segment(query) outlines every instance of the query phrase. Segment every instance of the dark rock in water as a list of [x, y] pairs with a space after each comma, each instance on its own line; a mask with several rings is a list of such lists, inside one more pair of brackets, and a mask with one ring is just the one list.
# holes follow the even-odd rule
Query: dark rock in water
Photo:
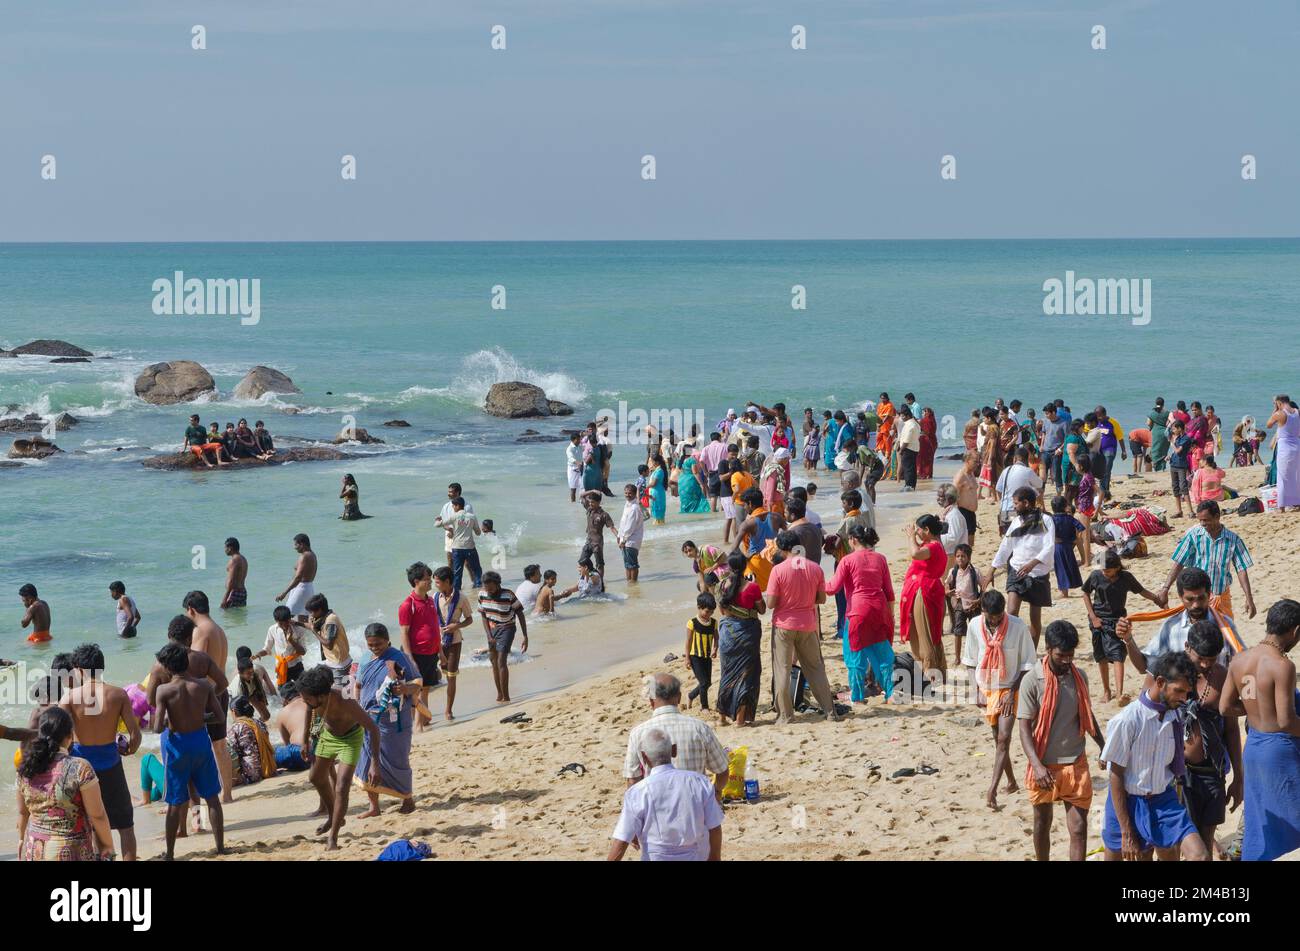
[[[44, 418], [35, 413], [19, 418], [15, 417], [0, 419], [0, 432], [9, 433], [32, 433], [41, 432], [45, 429], [47, 424]], [[66, 413], [59, 413], [54, 419], [54, 427], [56, 431], [67, 431], [79, 422], [76, 418]]]
[[[280, 450], [269, 460], [264, 461], [256, 458], [240, 458], [224, 467], [216, 467], [212, 472], [273, 466], [291, 462], [334, 461], [352, 458], [351, 454], [329, 447], [313, 446]], [[142, 466], [166, 471], [185, 470], [206, 470], [206, 466], [190, 452], [185, 452], [152, 457], [141, 461]]]
[[14, 441], [11, 449], [8, 454], [10, 459], [19, 459], [30, 458], [41, 459], [63, 451], [53, 444], [41, 438], [37, 437], [30, 439], [19, 439]]
[[70, 414], [65, 412], [61, 412], [55, 418], [55, 427], [57, 431], [66, 431], [79, 423], [79, 420]]
[[51, 360], [51, 364], [80, 363], [89, 363], [91, 359], [84, 357], [59, 357]]
[[31, 355], [57, 357], [92, 357], [93, 353], [61, 340], [39, 339], [15, 348], [12, 352], [19, 355]]
[[524, 430], [520, 435], [526, 436], [531, 435], [537, 435], [538, 431], [530, 428]]
[[397, 428], [409, 428], [411, 424], [405, 420], [395, 419], [383, 423], [382, 425], [386, 427]]
[[286, 394], [297, 394], [302, 392], [286, 374], [272, 368], [260, 365], [252, 368], [234, 388], [233, 397], [240, 399], [260, 399], [265, 393]]
[[182, 360], [152, 364], [145, 368], [136, 379], [134, 389], [136, 395], [147, 402], [157, 405], [167, 405], [189, 401], [201, 395], [215, 392], [215, 383], [209, 372], [196, 362]]
[[[24, 468], [23, 463], [18, 461], [0, 460], [0, 468]], [[5, 354], [0, 354], [1, 357]]]
[[[11, 351], [7, 351], [0, 348], [0, 358], [15, 358], [19, 355]], [[11, 463], [10, 466], [15, 465]]]
[[585, 430], [564, 428], [560, 430], [561, 434], [567, 437], [575, 434], [580, 436], [585, 434]]
[[533, 384], [517, 381], [492, 384], [483, 408], [491, 415], [503, 418], [533, 418], [557, 415], [573, 415], [573, 408], [559, 401], [549, 400], [541, 388]]
[[344, 429], [332, 440], [335, 445], [351, 442], [366, 444], [382, 444], [386, 441], [378, 437], [373, 436], [364, 428], [358, 427], [351, 431]]
[[333, 392], [331, 391], [325, 391], [325, 395], [333, 395]]
[[543, 443], [564, 442], [568, 442], [568, 437], [560, 435], [551, 435], [536, 434], [532, 435], [522, 435], [516, 438], [515, 443]]

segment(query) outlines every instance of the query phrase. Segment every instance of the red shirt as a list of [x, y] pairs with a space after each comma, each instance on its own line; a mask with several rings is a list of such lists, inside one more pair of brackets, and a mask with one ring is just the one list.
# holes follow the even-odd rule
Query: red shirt
[[794, 631], [817, 631], [816, 596], [824, 589], [825, 577], [820, 566], [801, 556], [795, 555], [787, 558], [773, 568], [769, 577], [766, 593], [770, 600], [774, 594], [779, 599], [772, 618], [773, 626]]
[[398, 615], [400, 625], [409, 627], [410, 638], [413, 652], [420, 655], [438, 654], [440, 642], [440, 628], [434, 601], [431, 597], [420, 598], [414, 591], [400, 605]]

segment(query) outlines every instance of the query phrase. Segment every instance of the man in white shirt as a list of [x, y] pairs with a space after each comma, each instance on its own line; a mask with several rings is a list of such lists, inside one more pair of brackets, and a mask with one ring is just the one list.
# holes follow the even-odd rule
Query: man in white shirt
[[1037, 497], [1042, 497], [1044, 482], [1028, 464], [1029, 452], [1026, 447], [1018, 447], [1015, 452], [1013, 463], [1001, 472], [995, 486], [1000, 498], [998, 520], [999, 534], [1004, 535], [1014, 514], [1014, 493], [1023, 486], [1033, 489]]
[[580, 443], [580, 433], [573, 433], [570, 437], [569, 444], [566, 448], [566, 468], [567, 482], [570, 494], [570, 501], [575, 503], [578, 489], [582, 486], [582, 478], [583, 455]]
[[[453, 500], [463, 497], [461, 483], [450, 483], [447, 490], [448, 502], [443, 505], [439, 516], [435, 518], [435, 527], [444, 528], [446, 523], [455, 515], [455, 510], [452, 504]], [[444, 540], [448, 567], [452, 567], [452, 544], [451, 537], [447, 536]], [[472, 504], [466, 499], [463, 509], [473, 515], [474, 511]]]
[[452, 516], [443, 523], [451, 545], [453, 581], [455, 591], [462, 590], [463, 569], [468, 565], [473, 588], [481, 587], [482, 575], [481, 564], [474, 540], [474, 535], [481, 534], [481, 527], [475, 515], [467, 509], [467, 504], [463, 497], [459, 496], [449, 502], [452, 507]]
[[995, 747], [992, 777], [986, 801], [990, 809], [997, 809], [997, 785], [1000, 777], [1007, 776], [1006, 792], [1013, 793], [1019, 790], [1010, 758], [1010, 744], [1015, 728], [1019, 689], [1022, 679], [1037, 663], [1035, 646], [1023, 621], [1006, 611], [1006, 600], [1000, 592], [990, 590], [981, 595], [979, 616], [968, 623], [961, 662], [973, 671], [976, 685], [985, 698], [984, 717], [991, 728]]
[[991, 584], [998, 570], [1006, 567], [1008, 573], [1006, 587], [1009, 613], [1018, 617], [1022, 601], [1030, 604], [1030, 627], [1036, 647], [1041, 636], [1041, 609], [1052, 605], [1049, 575], [1054, 565], [1055, 534], [1054, 523], [1037, 508], [1037, 492], [1026, 486], [1014, 490], [1014, 515], [985, 578], [986, 584]]
[[672, 762], [677, 769], [701, 774], [713, 772], [715, 796], [720, 800], [729, 775], [729, 760], [725, 750], [711, 727], [702, 720], [680, 712], [681, 686], [679, 678], [667, 673], [658, 673], [647, 684], [647, 696], [652, 712], [650, 719], [636, 726], [630, 731], [623, 769], [623, 774], [629, 786], [640, 781], [646, 774], [638, 755], [643, 734], [651, 729], [663, 730], [673, 743]]
[[539, 564], [530, 564], [524, 567], [524, 581], [517, 585], [514, 590], [516, 597], [524, 607], [525, 614], [533, 614], [543, 585], [542, 573]]
[[297, 680], [304, 671], [303, 658], [306, 653], [306, 644], [316, 636], [310, 629], [294, 620], [291, 610], [283, 604], [274, 608], [274, 622], [268, 630], [263, 649], [252, 655], [253, 660], [269, 656], [274, 658], [276, 665], [276, 677], [277, 687]]
[[772, 456], [772, 436], [775, 426], [757, 423], [747, 418], [743, 418], [732, 427], [732, 435], [742, 433], [759, 437], [760, 442], [759, 451], [766, 456]]
[[920, 447], [921, 429], [919, 423], [913, 416], [911, 409], [903, 405], [899, 410], [898, 415], [900, 422], [898, 436], [900, 477], [904, 484], [901, 491], [908, 492], [915, 490], [917, 475], [916, 463]]
[[1179, 795], [1175, 782], [1184, 772], [1184, 725], [1178, 709], [1189, 699], [1198, 676], [1194, 663], [1183, 653], [1170, 652], [1157, 657], [1150, 665], [1151, 682], [1136, 701], [1125, 706], [1107, 725], [1107, 740], [1100, 758], [1109, 766], [1109, 790], [1103, 818], [1102, 835], [1106, 861], [1150, 860], [1153, 849], [1160, 860], [1209, 860], [1209, 853]]
[[635, 484], [626, 484], [624, 489], [625, 505], [618, 530], [619, 544], [622, 550], [625, 569], [625, 577], [628, 582], [637, 582], [639, 572], [639, 550], [642, 544], [646, 514], [638, 501]]
[[643, 861], [719, 861], [721, 856], [723, 811], [707, 779], [698, 773], [675, 768], [671, 761], [678, 750], [664, 729], [650, 728], [641, 735], [637, 758], [647, 777], [627, 789], [619, 818], [611, 838], [608, 861], [619, 861], [625, 855], [628, 845], [634, 842], [640, 845]]
[[949, 561], [953, 561], [955, 550], [958, 545], [970, 543], [966, 518], [957, 506], [958, 492], [952, 483], [943, 483], [937, 489], [937, 501], [943, 509], [943, 518], [946, 528], [940, 539]]

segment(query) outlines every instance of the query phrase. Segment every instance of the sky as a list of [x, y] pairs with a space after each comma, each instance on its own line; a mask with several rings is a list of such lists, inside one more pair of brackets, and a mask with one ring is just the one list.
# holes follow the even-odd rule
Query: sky
[[[113, 0], [62, 0], [58, 3], [5, 4], [0, 23], [0, 241], [565, 240], [1295, 236], [1300, 230], [1300, 5], [1291, 0], [1229, 4], [1199, 0], [1113, 0], [1093, 3], [1008, 0], [416, 0]], [[1257, 179], [1242, 180], [1242, 156], [1255, 155]], [[344, 154], [356, 156], [356, 180], [340, 176]], [[506, 50], [491, 49], [493, 26], [505, 26]], [[795, 25], [806, 27], [807, 49], [790, 47]], [[193, 26], [206, 28], [206, 50], [192, 49]], [[955, 157], [956, 179], [940, 177], [944, 155]], [[655, 180], [641, 177], [644, 155], [655, 157]], [[1096, 25], [1106, 28], [1106, 50], [1092, 49]], [[46, 155], [54, 155], [56, 178], [41, 177]]]

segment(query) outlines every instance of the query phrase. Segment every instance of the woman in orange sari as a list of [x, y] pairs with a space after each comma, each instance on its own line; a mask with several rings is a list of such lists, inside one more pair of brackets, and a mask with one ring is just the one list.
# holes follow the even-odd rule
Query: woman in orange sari
[[894, 423], [896, 411], [887, 394], [882, 392], [875, 411], [879, 419], [879, 424], [877, 432], [876, 451], [884, 459], [888, 460], [892, 449], [894, 434]]

